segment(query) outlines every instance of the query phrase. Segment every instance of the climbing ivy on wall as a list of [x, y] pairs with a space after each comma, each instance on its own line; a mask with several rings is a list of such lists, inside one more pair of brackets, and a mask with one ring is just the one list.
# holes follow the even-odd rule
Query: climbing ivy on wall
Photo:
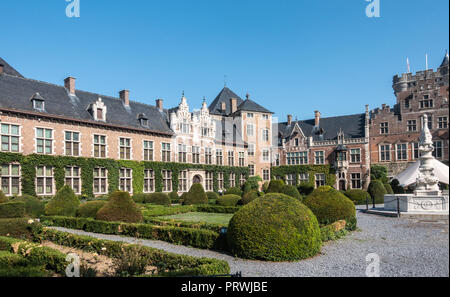
[[168, 170], [172, 171], [172, 188], [177, 191], [179, 180], [179, 172], [188, 169], [196, 169], [213, 172], [213, 187], [214, 191], [218, 191], [218, 183], [217, 179], [219, 171], [224, 173], [224, 187], [229, 188], [229, 177], [230, 173], [235, 173], [237, 181], [242, 173], [248, 179], [249, 173], [248, 167], [232, 167], [212, 165], [172, 163], [106, 159], [60, 156], [38, 155], [34, 154], [25, 156], [20, 154], [10, 153], [0, 153], [0, 164], [18, 163], [21, 164], [21, 172], [22, 194], [26, 194], [36, 196], [35, 189], [36, 167], [40, 165], [52, 166], [56, 188], [58, 190], [65, 184], [65, 167], [70, 166], [78, 166], [81, 170], [82, 195], [93, 197], [93, 171], [95, 167], [103, 167], [107, 169], [108, 175], [109, 193], [118, 189], [119, 181], [119, 172], [120, 168], [128, 168], [132, 169], [133, 183], [133, 193], [142, 193], [144, 182], [144, 169], [152, 169], [155, 174], [155, 190], [158, 192], [162, 191], [162, 170]]
[[293, 166], [289, 165], [290, 166], [283, 166], [273, 167], [271, 171], [272, 179], [282, 179], [286, 182], [286, 176], [289, 174], [295, 174], [296, 178], [295, 179], [297, 182], [299, 179], [299, 174], [309, 173], [309, 182], [314, 184], [315, 180], [315, 174], [325, 174], [325, 183], [330, 186], [334, 186], [336, 181], [336, 173], [334, 169], [329, 165], [297, 165]]

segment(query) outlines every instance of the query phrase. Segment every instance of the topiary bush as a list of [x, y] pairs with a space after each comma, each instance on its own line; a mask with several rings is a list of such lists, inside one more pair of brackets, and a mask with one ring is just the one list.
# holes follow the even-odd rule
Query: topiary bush
[[383, 203], [384, 203], [384, 195], [388, 193], [387, 192], [383, 184], [380, 180], [374, 180], [369, 184], [368, 191], [372, 199], [372, 203], [374, 200], [376, 204]]
[[194, 183], [191, 187], [189, 191], [185, 196], [183, 200], [183, 204], [186, 205], [203, 204], [207, 204], [208, 202], [208, 198], [204, 190], [202, 185], [198, 183]]
[[244, 206], [245, 205], [258, 198], [259, 196], [260, 198], [260, 193], [256, 191], [253, 190], [243, 195], [242, 200], [241, 198], [241, 202]]
[[170, 206], [171, 204], [171, 202], [168, 195], [165, 193], [158, 192], [154, 193], [146, 194], [144, 199], [144, 203], [148, 203], [152, 204]]
[[346, 190], [344, 194], [351, 200], [352, 200], [354, 204], [359, 205], [365, 205], [366, 203], [366, 197], [369, 204], [371, 200], [370, 194], [366, 191], [358, 189], [352, 189], [350, 190]]
[[268, 183], [267, 181], [263, 183], [262, 188], [263, 192], [267, 193], [269, 186], [269, 181]]
[[227, 190], [226, 189], [225, 195], [237, 195], [241, 197], [242, 197], [243, 191], [240, 189], [236, 187], [232, 187]]
[[267, 193], [280, 193], [280, 192], [282, 188], [285, 184], [283, 180], [273, 180], [271, 181], [270, 182], [267, 191]]
[[12, 200], [15, 202], [23, 202], [25, 205], [25, 215], [29, 217], [37, 218], [44, 214], [45, 210], [45, 204], [42, 202], [37, 198], [33, 196], [27, 195], [23, 195]]
[[134, 194], [133, 197], [132, 197], [135, 203], [145, 203], [145, 198], [147, 194], [141, 193], [136, 193], [138, 194]]
[[0, 218], [21, 218], [25, 216], [25, 203], [21, 202], [8, 202], [4, 203], [0, 203]]
[[131, 198], [128, 192], [116, 191], [110, 195], [109, 201], [97, 212], [96, 219], [106, 221], [115, 221], [120, 222], [135, 223], [142, 222], [142, 214], [140, 210], [135, 203]]
[[70, 186], [65, 185], [56, 193], [55, 197], [46, 204], [45, 209], [45, 214], [48, 216], [67, 216], [72, 217], [76, 216], [76, 213], [80, 202]]
[[241, 197], [237, 195], [231, 194], [226, 194], [228, 195], [221, 196], [217, 199], [216, 203], [219, 205], [224, 206], [236, 206], [241, 199]]
[[[30, 240], [30, 241], [34, 240], [39, 236], [43, 229], [42, 224], [34, 220], [27, 218], [8, 218], [4, 219], [0, 219], [0, 236], [6, 236], [14, 238], [21, 239]], [[2, 248], [0, 245], [0, 249]]]
[[97, 212], [108, 202], [106, 201], [90, 201], [80, 205], [77, 214], [78, 217], [91, 218], [96, 218]]
[[0, 189], [0, 203], [4, 203], [8, 202], [8, 198]]
[[178, 203], [180, 198], [177, 192], [176, 191], [172, 191], [172, 192], [168, 194], [168, 196], [170, 200], [171, 203]]
[[209, 202], [214, 201], [216, 201], [219, 197], [219, 195], [215, 192], [207, 192], [206, 195], [207, 193], [208, 200]]
[[314, 184], [307, 182], [303, 182], [298, 186], [298, 190], [301, 195], [306, 196], [310, 194], [314, 191], [315, 187]]
[[250, 176], [246, 181], [243, 186], [244, 194], [249, 192], [252, 191], [259, 191], [260, 187], [260, 182], [262, 182], [262, 178], [259, 176]]
[[401, 186], [400, 185], [399, 181], [397, 179], [393, 179], [390, 184], [392, 189], [395, 195], [396, 194], [404, 194], [405, 192], [403, 187]]
[[388, 183], [384, 183], [386, 184], [383, 184], [386, 190], [387, 194], [394, 194], [394, 192], [390, 184]]
[[301, 194], [299, 192], [295, 186], [291, 185], [286, 185], [281, 188], [280, 193], [281, 193], [296, 199], [300, 201], [301, 202], [303, 198]]
[[304, 199], [303, 203], [310, 208], [317, 218], [320, 224], [324, 225], [328, 225], [340, 220], [345, 220], [347, 223], [347, 228], [353, 231], [356, 227], [356, 210], [353, 202], [343, 194], [329, 186], [323, 186], [316, 189]]
[[180, 203], [183, 204], [184, 204], [184, 200], [186, 199], [188, 193], [186, 192], [185, 192], [181, 194], [180, 199]]
[[321, 234], [318, 222], [313, 213], [304, 205], [297, 200], [283, 194], [277, 194], [267, 194], [242, 207], [232, 218], [229, 224], [227, 235], [227, 241], [231, 252], [235, 255], [243, 258], [250, 259], [270, 261], [295, 261], [315, 256], [320, 252], [321, 244]]

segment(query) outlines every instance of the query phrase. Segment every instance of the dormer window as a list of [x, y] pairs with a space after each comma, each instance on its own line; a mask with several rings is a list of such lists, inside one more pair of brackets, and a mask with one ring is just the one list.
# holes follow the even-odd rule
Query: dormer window
[[148, 119], [145, 114], [139, 114], [138, 119], [139, 121], [141, 126], [144, 127], [148, 127]]
[[45, 103], [44, 99], [39, 93], [35, 93], [31, 99], [33, 105], [33, 109], [40, 111], [44, 111], [45, 109]]
[[101, 108], [97, 108], [97, 119], [103, 119], [103, 109]]
[[95, 121], [106, 121], [106, 116], [107, 108], [106, 106], [100, 97], [99, 97], [97, 101], [90, 106], [89, 111], [93, 117]]

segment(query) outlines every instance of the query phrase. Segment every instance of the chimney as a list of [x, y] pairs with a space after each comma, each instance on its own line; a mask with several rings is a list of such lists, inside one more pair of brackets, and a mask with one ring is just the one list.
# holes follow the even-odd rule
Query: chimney
[[75, 95], [75, 80], [77, 80], [73, 77], [67, 77], [64, 81], [64, 85], [67, 90], [68, 90], [71, 95]]
[[221, 109], [224, 113], [226, 110], [226, 104], [227, 103], [223, 102], [221, 104]]
[[0, 75], [4, 73], [4, 65], [2, 64], [0, 64]]
[[316, 126], [318, 127], [320, 123], [320, 119], [321, 113], [319, 111], [315, 111], [315, 126]]
[[292, 115], [288, 114], [290, 115], [287, 115], [287, 121], [288, 125], [291, 125], [292, 123]]
[[129, 106], [129, 90], [123, 90], [119, 92], [120, 98], [125, 106]]
[[237, 111], [237, 100], [236, 98], [232, 98], [231, 97], [230, 102], [231, 113], [233, 113]]
[[162, 111], [163, 111], [163, 99], [157, 99], [156, 101], [156, 105], [159, 110]]

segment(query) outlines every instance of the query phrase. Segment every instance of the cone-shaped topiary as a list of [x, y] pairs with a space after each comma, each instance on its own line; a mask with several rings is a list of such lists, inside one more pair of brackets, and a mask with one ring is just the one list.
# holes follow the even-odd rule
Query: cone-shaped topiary
[[224, 206], [236, 206], [241, 199], [241, 197], [237, 195], [232, 194], [228, 194], [228, 195], [221, 196], [217, 199], [216, 203], [219, 205]]
[[109, 201], [97, 212], [96, 219], [106, 221], [114, 221], [131, 223], [135, 223], [142, 222], [142, 214], [140, 210], [135, 203], [131, 198], [128, 192], [116, 191], [110, 195]]
[[267, 191], [267, 193], [280, 193], [280, 192], [282, 188], [285, 184], [283, 180], [273, 180], [271, 181], [270, 182]]
[[45, 204], [42, 202], [37, 198], [33, 196], [28, 195], [24, 195], [19, 197], [18, 197], [13, 200], [15, 202], [23, 202], [25, 205], [25, 214], [30, 217], [35, 218], [39, 217], [44, 214], [45, 210]]
[[77, 216], [85, 218], [96, 218], [97, 212], [108, 202], [106, 201], [90, 201], [80, 205], [77, 214]]
[[390, 184], [386, 183], [384, 184], [383, 184], [386, 190], [387, 194], [394, 194], [394, 192]]
[[8, 198], [0, 189], [0, 203], [4, 203], [8, 202]]
[[70, 186], [65, 185], [58, 191], [52, 200], [49, 201], [45, 207], [45, 214], [48, 216], [67, 216], [72, 217], [76, 216], [76, 213], [80, 202]]
[[227, 190], [226, 189], [225, 195], [235, 195], [242, 196], [243, 192], [242, 190], [236, 187], [232, 187]]
[[286, 185], [281, 188], [280, 193], [281, 193], [294, 198], [300, 201], [304, 200], [303, 199], [303, 198], [295, 186], [291, 185]]
[[244, 206], [245, 205], [258, 198], [259, 196], [260, 198], [260, 193], [256, 191], [253, 190], [243, 195], [241, 202]]
[[372, 201], [375, 201], [375, 203], [384, 203], [384, 195], [387, 194], [386, 188], [384, 187], [383, 183], [379, 180], [374, 180], [369, 184], [368, 191], [372, 199]]
[[314, 256], [320, 252], [321, 244], [321, 235], [318, 222], [315, 216], [307, 207], [297, 200], [283, 194], [277, 194], [267, 194], [242, 207], [232, 218], [229, 224], [227, 235], [228, 246], [233, 254], [243, 258], [270, 261], [296, 261]]
[[183, 201], [183, 204], [186, 205], [203, 204], [207, 204], [208, 202], [208, 198], [204, 190], [202, 185], [198, 183], [194, 183], [191, 187], [189, 191], [186, 195]]
[[366, 202], [370, 203], [371, 202], [371, 198], [368, 192], [363, 190], [357, 189], [353, 189], [345, 191], [344, 195], [354, 202], [354, 204], [358, 205], [362, 205], [366, 204]]
[[353, 202], [343, 194], [329, 186], [323, 186], [316, 189], [304, 199], [303, 203], [310, 208], [317, 218], [320, 224], [328, 225], [340, 220], [346, 220], [348, 229], [353, 231], [356, 227], [356, 210]]

